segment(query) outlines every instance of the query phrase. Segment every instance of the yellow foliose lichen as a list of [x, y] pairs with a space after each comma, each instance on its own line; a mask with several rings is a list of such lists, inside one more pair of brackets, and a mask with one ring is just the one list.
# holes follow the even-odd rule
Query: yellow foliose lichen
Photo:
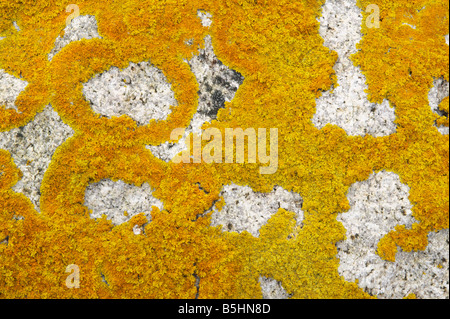
[[[196, 298], [258, 298], [262, 298], [259, 275], [269, 276], [280, 281], [292, 298], [371, 298], [354, 283], [347, 282], [339, 275], [336, 243], [345, 239], [345, 228], [336, 219], [337, 214], [350, 209], [346, 194], [353, 183], [367, 179], [372, 172], [384, 169], [395, 172], [411, 189], [410, 198], [417, 223], [411, 230], [399, 226], [378, 242], [378, 253], [384, 259], [394, 261], [398, 246], [407, 251], [426, 249], [428, 232], [448, 228], [448, 137], [440, 134], [434, 124], [448, 125], [448, 119], [437, 118], [430, 109], [427, 96], [434, 77], [442, 77], [448, 81], [448, 48], [443, 37], [448, 33], [448, 0], [359, 0], [361, 8], [373, 3], [381, 8], [380, 29], [362, 25], [363, 38], [353, 59], [366, 75], [370, 100], [377, 103], [387, 98], [396, 109], [398, 132], [386, 137], [352, 137], [336, 126], [328, 125], [319, 131], [312, 123], [316, 98], [337, 84], [334, 70], [337, 54], [325, 47], [318, 31], [323, 0], [307, 1], [273, 0], [185, 1], [131, 0], [124, 2], [112, 0], [78, 0], [80, 15], [95, 15], [102, 38], [71, 42], [49, 61], [47, 55], [65, 26], [69, 1], [37, 1], [0, 0], [0, 62], [0, 68], [30, 83], [16, 100], [17, 111], [0, 106], [0, 132], [27, 124], [49, 103], [76, 133], [57, 149], [42, 182], [41, 212], [37, 214], [27, 197], [10, 190], [21, 176], [8, 153], [0, 149], [0, 298]], [[245, 78], [234, 99], [219, 111], [216, 121], [206, 125], [224, 132], [226, 128], [278, 128], [279, 167], [274, 175], [261, 175], [256, 164], [195, 164], [164, 162], [154, 157], [146, 146], [167, 142], [174, 128], [187, 127], [198, 106], [198, 83], [184, 60], [197, 53], [207, 34], [211, 35], [216, 54], [223, 63], [240, 72]], [[162, 70], [171, 85], [178, 103], [166, 120], [139, 126], [128, 116], [105, 119], [94, 112], [82, 92], [82, 83], [113, 66], [124, 68], [131, 62], [149, 61]], [[260, 231], [260, 238], [247, 234], [227, 233], [210, 226], [210, 214], [204, 214], [219, 198], [221, 187], [231, 182], [250, 186], [256, 191], [268, 192], [277, 184], [302, 195], [305, 217], [302, 228], [296, 228], [293, 213], [280, 209]], [[107, 178], [139, 186], [148, 182], [155, 190], [154, 195], [164, 203], [164, 210], [153, 208], [151, 222], [141, 213], [124, 224], [115, 227], [106, 219], [91, 220], [83, 196], [88, 185]], [[65, 268], [71, 264], [79, 265], [81, 288], [67, 289]], [[199, 9], [211, 12], [214, 22], [209, 29], [202, 26], [196, 13]], [[138, 236], [132, 231], [136, 224], [143, 229]], [[439, 106], [448, 113], [448, 98]], [[21, 27], [19, 32], [10, 25], [14, 20]], [[403, 23], [415, 23], [416, 29], [405, 27]], [[220, 210], [224, 199], [216, 204]], [[185, 44], [191, 38], [193, 45]]]

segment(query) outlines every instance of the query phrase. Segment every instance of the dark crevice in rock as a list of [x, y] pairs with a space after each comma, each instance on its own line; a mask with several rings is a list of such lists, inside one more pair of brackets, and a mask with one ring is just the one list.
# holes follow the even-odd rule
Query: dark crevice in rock
[[0, 244], [3, 244], [8, 245], [9, 240], [9, 236], [6, 236], [1, 242], [0, 240]]
[[102, 279], [102, 283], [103, 281], [109, 288], [109, 284], [107, 280], [106, 279], [105, 275], [101, 272], [100, 274]]
[[200, 218], [202, 218], [209, 214], [210, 213], [211, 213], [215, 205], [220, 199], [216, 199], [218, 200], [214, 200], [210, 208], [206, 210], [202, 213], [201, 214], [197, 214], [195, 219], [190, 221], [196, 222], [194, 221], [196, 221]]
[[[199, 299], [200, 282], [201, 280], [197, 273], [197, 270], [195, 270], [193, 274], [194, 278], [195, 276], [195, 280], [196, 294], [195, 299]], [[196, 263], [194, 263], [194, 268], [196, 265]]]
[[201, 185], [200, 183], [196, 183], [196, 184], [200, 190], [202, 190], [205, 194], [209, 194], [209, 192], [204, 189]]

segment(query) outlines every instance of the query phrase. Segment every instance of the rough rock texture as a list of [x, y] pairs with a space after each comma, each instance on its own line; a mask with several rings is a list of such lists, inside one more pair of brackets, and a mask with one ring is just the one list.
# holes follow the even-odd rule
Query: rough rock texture
[[[152, 196], [152, 190], [149, 184], [145, 183], [140, 187], [127, 184], [120, 180], [116, 182], [106, 179], [88, 186], [85, 195], [85, 204], [91, 211], [90, 218], [101, 218], [103, 214], [115, 225], [119, 225], [126, 222], [135, 215], [144, 212], [149, 222], [151, 219], [152, 206], [157, 206], [161, 211], [163, 208], [163, 203], [159, 200]], [[140, 234], [139, 230], [135, 228], [135, 233]]]
[[328, 123], [336, 125], [345, 130], [348, 135], [361, 136], [368, 134], [376, 137], [389, 135], [396, 132], [395, 111], [386, 99], [382, 104], [368, 102], [366, 91], [367, 87], [366, 80], [360, 69], [354, 65], [349, 56], [357, 51], [356, 44], [362, 39], [361, 28], [362, 15], [360, 9], [356, 5], [356, 1], [328, 0], [323, 7], [322, 16], [319, 20], [320, 24], [319, 34], [324, 38], [324, 45], [338, 53], [338, 59], [334, 67], [338, 81], [338, 86], [332, 90], [324, 92], [322, 96], [316, 100], [316, 113], [312, 120], [316, 127], [322, 128]]
[[212, 19], [211, 21], [212, 16], [210, 13], [203, 10], [198, 10], [197, 13], [198, 17], [202, 20], [201, 21], [202, 26], [206, 27], [210, 27], [212, 23]]
[[[224, 198], [225, 204], [220, 211], [214, 206], [211, 221], [211, 226], [216, 226], [221, 225], [223, 231], [234, 231], [239, 233], [246, 231], [255, 237], [259, 237], [259, 229], [268, 222], [271, 216], [277, 212], [279, 207], [296, 213], [297, 226], [302, 226], [302, 222], [304, 217], [302, 209], [303, 200], [299, 194], [288, 191], [277, 185], [271, 193], [261, 193], [255, 192], [248, 186], [243, 187], [233, 184], [223, 186], [220, 196]], [[264, 299], [286, 299], [290, 297], [279, 282], [273, 279], [264, 277], [260, 277], [260, 283]]]
[[161, 70], [151, 65], [150, 61], [149, 62], [133, 63], [123, 70], [116, 67], [112, 67], [107, 71], [94, 77], [83, 85], [83, 93], [86, 99], [90, 101], [93, 111], [109, 118], [126, 114], [138, 123], [138, 125], [147, 125], [151, 119], [160, 120], [165, 120], [171, 112], [171, 106], [176, 106], [177, 103], [170, 85]]
[[75, 133], [68, 125], [64, 124], [58, 114], [48, 105], [43, 112], [36, 115], [35, 119], [23, 127], [13, 129], [7, 132], [0, 132], [0, 149], [7, 149], [11, 154], [15, 163], [22, 172], [23, 176], [13, 188], [14, 191], [25, 194], [32, 202], [38, 211], [40, 211], [39, 205], [40, 195], [40, 187], [44, 174], [48, 167], [54, 152], [65, 140]]
[[367, 181], [355, 183], [348, 192], [348, 197], [351, 209], [347, 212], [338, 215], [338, 220], [342, 222], [347, 231], [346, 240], [337, 244], [338, 252], [337, 256], [340, 260], [339, 273], [348, 281], [358, 281], [358, 285], [367, 292], [380, 298], [402, 298], [412, 293], [421, 298], [449, 298], [449, 278], [448, 267], [449, 245], [449, 229], [429, 234], [429, 244], [424, 252], [405, 252], [400, 249], [396, 256], [396, 262], [383, 261], [376, 253], [377, 245], [380, 239], [397, 225], [404, 225], [408, 228], [416, 222], [411, 211], [412, 206], [408, 199], [409, 193], [409, 187], [401, 183], [399, 177], [395, 173], [383, 171], [372, 175]]
[[199, 100], [198, 113], [206, 115], [212, 119], [216, 118], [218, 110], [224, 107], [225, 102], [229, 102], [233, 99], [236, 92], [244, 79], [242, 75], [235, 71], [230, 69], [221, 62], [215, 55], [212, 45], [212, 40], [210, 36], [205, 36], [205, 48], [200, 50], [200, 54], [193, 57], [188, 63], [199, 84]]
[[[433, 86], [430, 90], [428, 97], [430, 106], [433, 111], [434, 112], [439, 115], [443, 115], [441, 110], [439, 109], [439, 105], [443, 99], [449, 95], [449, 82], [444, 80], [443, 78], [434, 79]], [[449, 134], [449, 127], [442, 126], [437, 129], [443, 134]]]
[[281, 283], [273, 279], [261, 276], [260, 279], [260, 284], [262, 289], [263, 299], [287, 299], [290, 297], [282, 286]]
[[70, 43], [74, 41], [78, 41], [82, 39], [102, 38], [98, 33], [97, 21], [94, 16], [86, 15], [82, 15], [72, 19], [70, 23], [65, 27], [63, 37], [58, 36], [55, 42], [54, 47], [48, 55], [48, 60], [51, 61], [56, 54], [64, 47]]
[[27, 82], [7, 73], [3, 70], [0, 69], [0, 106], [4, 106], [7, 109], [11, 109], [18, 110], [15, 104], [15, 101], [18, 95], [27, 87], [28, 83]]
[[225, 206], [220, 211], [214, 206], [211, 220], [211, 225], [214, 226], [222, 225], [224, 231], [234, 231], [239, 233], [246, 231], [255, 237], [259, 237], [259, 230], [270, 218], [280, 208], [296, 213], [297, 225], [301, 226], [303, 219], [303, 211], [301, 210], [303, 201], [300, 195], [286, 190], [277, 185], [272, 192], [267, 194], [255, 192], [248, 186], [240, 186], [233, 184], [223, 186], [220, 196], [222, 196], [225, 202]]

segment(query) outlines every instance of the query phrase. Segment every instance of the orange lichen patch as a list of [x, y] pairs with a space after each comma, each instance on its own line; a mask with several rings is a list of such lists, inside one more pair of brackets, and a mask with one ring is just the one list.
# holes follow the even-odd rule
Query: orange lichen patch
[[[54, 154], [41, 186], [41, 214], [37, 214], [24, 196], [10, 191], [21, 176], [8, 153], [0, 150], [0, 241], [7, 237], [8, 245], [0, 244], [0, 298], [193, 298], [197, 295], [196, 279], [200, 278], [198, 293], [199, 298], [262, 298], [259, 275], [278, 279], [293, 298], [367, 298], [371, 296], [339, 276], [336, 242], [345, 239], [345, 228], [336, 219], [337, 214], [350, 209], [346, 194], [353, 183], [367, 179], [373, 171], [388, 170], [399, 174], [402, 181], [410, 186], [414, 217], [420, 222], [411, 229], [397, 227], [379, 242], [378, 251], [383, 258], [394, 261], [398, 245], [407, 251], [425, 249], [427, 232], [448, 228], [448, 136], [441, 135], [434, 126], [436, 118], [428, 104], [427, 95], [434, 76], [448, 78], [448, 49], [443, 38], [448, 32], [448, 1], [369, 1], [380, 6], [382, 20], [380, 29], [369, 29], [363, 24], [364, 37], [353, 60], [366, 74], [371, 101], [379, 102], [387, 97], [396, 108], [398, 131], [387, 137], [350, 137], [340, 128], [329, 124], [320, 131], [312, 125], [316, 98], [337, 83], [333, 68], [338, 55], [324, 47], [317, 20], [324, 1], [252, 0], [209, 1], [105, 0], [77, 2], [81, 15], [90, 14], [96, 17], [101, 39], [82, 40], [65, 46], [50, 62], [47, 58], [56, 38], [64, 29], [69, 1], [44, 1], [35, 6], [35, 1], [0, 0], [0, 36], [7, 36], [0, 43], [0, 68], [31, 83], [16, 101], [20, 112], [0, 109], [0, 131], [24, 125], [49, 102], [75, 133]], [[186, 164], [166, 163], [154, 157], [146, 147], [168, 141], [173, 128], [187, 127], [197, 107], [198, 83], [184, 60], [199, 52], [206, 34], [211, 35], [215, 51], [221, 61], [246, 77], [233, 100], [220, 110], [216, 121], [203, 127], [216, 127], [224, 134], [225, 128], [278, 128], [278, 171], [272, 175], [259, 175], [260, 164]], [[166, 121], [152, 122], [140, 128], [128, 115], [107, 119], [95, 114], [81, 92], [83, 83], [114, 66], [121, 68], [146, 60], [162, 70], [171, 85], [178, 103]], [[210, 227], [210, 214], [205, 214], [214, 203], [219, 210], [224, 203], [218, 202], [221, 186], [232, 182], [253, 187], [253, 191], [270, 192], [276, 184], [302, 195], [304, 216], [303, 227], [295, 229], [294, 213], [280, 209], [260, 231], [260, 237], [256, 238], [245, 232], [241, 234], [222, 232], [220, 227]], [[150, 222], [140, 213], [117, 227], [105, 218], [90, 220], [88, 208], [83, 205], [87, 186], [106, 178], [139, 186], [148, 182], [155, 190], [152, 194], [164, 203], [164, 210], [153, 209]], [[65, 269], [71, 263], [80, 267], [80, 289], [70, 289], [65, 286]], [[198, 8], [211, 12], [214, 21], [209, 29], [202, 26], [197, 15]], [[136, 224], [144, 230], [138, 236], [132, 231]], [[12, 21], [17, 21], [22, 31], [11, 28]], [[415, 30], [402, 23], [416, 24]], [[361, 8], [370, 2], [360, 0]]]
[[428, 243], [427, 231], [422, 228], [420, 224], [413, 224], [412, 229], [406, 229], [404, 225], [400, 225], [396, 226], [395, 230], [390, 232], [382, 238], [378, 244], [378, 248], [377, 253], [384, 259], [390, 261], [395, 261], [395, 257], [397, 250], [397, 245], [401, 247], [404, 251], [409, 252], [416, 250], [425, 250]]
[[[3, 291], [14, 290], [17, 297], [26, 297], [33, 289], [29, 284], [29, 278], [38, 276], [38, 272], [35, 271], [35, 267], [30, 267], [30, 265], [36, 266], [36, 256], [39, 249], [38, 243], [42, 243], [44, 238], [39, 235], [48, 229], [44, 221], [37, 214], [30, 200], [24, 195], [13, 192], [9, 188], [16, 184], [21, 173], [15, 166], [7, 152], [0, 150], [0, 262], [1, 265], [14, 265], [14, 267], [9, 267], [4, 269], [0, 278], [0, 285], [2, 289], [0, 296], [3, 297]], [[33, 284], [38, 284], [38, 280]]]
[[[12, 109], [6, 109], [0, 104], [0, 132], [24, 125], [33, 119], [37, 112], [41, 112], [49, 102], [48, 83], [48, 75], [46, 71], [48, 65], [47, 54], [52, 48], [53, 43], [59, 32], [57, 25], [49, 27], [53, 22], [64, 18], [57, 12], [63, 12], [65, 8], [61, 3], [54, 1], [43, 1], [38, 4], [33, 1], [11, 1], [1, 0], [0, 5], [2, 16], [0, 23], [0, 36], [7, 37], [0, 42], [0, 68], [11, 74], [28, 82], [29, 84], [24, 91], [17, 98], [15, 102], [19, 112]], [[18, 24], [20, 31], [16, 30], [13, 26], [13, 20]]]
[[16, 184], [18, 180], [21, 176], [21, 172], [18, 169], [14, 162], [13, 162], [9, 152], [5, 150], [0, 150], [0, 191], [5, 191], [9, 189]]
[[[422, 249], [426, 246], [426, 232], [449, 228], [448, 191], [448, 136], [442, 136], [433, 126], [436, 117], [430, 109], [427, 96], [434, 77], [442, 77], [448, 81], [449, 77], [449, 48], [445, 41], [444, 36], [449, 33], [448, 20], [449, 1], [370, 1], [360, 0], [359, 4], [361, 8], [374, 4], [380, 6], [380, 28], [369, 28], [363, 23], [362, 31], [365, 35], [358, 47], [360, 51], [353, 57], [355, 64], [360, 66], [367, 79], [370, 101], [379, 102], [387, 97], [396, 108], [398, 132], [393, 138], [399, 146], [392, 152], [386, 168], [398, 173], [403, 181], [411, 187], [410, 200], [414, 205], [413, 216], [420, 221], [420, 226], [406, 232], [397, 230], [379, 244], [378, 251], [392, 261], [395, 255], [394, 242], [405, 250]], [[445, 109], [445, 100], [441, 106]], [[414, 29], [406, 24], [414, 25]]]
[[436, 124], [439, 126], [449, 126], [449, 119], [448, 115], [449, 111], [449, 97], [446, 97], [439, 105], [439, 110], [440, 110], [446, 114], [446, 115], [441, 116], [437, 119]]
[[63, 220], [69, 210], [73, 214], [86, 215], [87, 208], [83, 206], [85, 189], [90, 183], [94, 183], [106, 178], [110, 178], [114, 180], [120, 180], [139, 186], [146, 182], [155, 187], [161, 182], [165, 168], [161, 166], [161, 161], [157, 161], [145, 147], [124, 146], [109, 140], [107, 135], [103, 137], [103, 143], [97, 140], [92, 140], [88, 137], [75, 135], [56, 151], [57, 157], [50, 165], [49, 169], [44, 177], [41, 198], [43, 214], [58, 214]]
[[216, 202], [215, 206], [220, 212], [226, 204], [226, 203], [223, 197], [221, 196], [219, 200]]
[[[37, 82], [46, 81], [40, 76], [30, 81], [36, 82], [28, 85], [22, 93], [16, 98], [15, 104], [19, 110], [10, 109], [6, 109], [4, 105], [0, 105], [0, 131], [6, 131], [16, 127], [23, 126], [28, 122], [33, 119], [37, 112], [42, 111], [49, 101], [47, 97], [49, 95], [45, 93], [46, 87]], [[0, 69], [2, 65], [0, 61]]]

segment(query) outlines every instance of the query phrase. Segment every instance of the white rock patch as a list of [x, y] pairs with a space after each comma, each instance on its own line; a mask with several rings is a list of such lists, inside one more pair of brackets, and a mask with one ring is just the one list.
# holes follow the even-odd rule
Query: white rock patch
[[126, 114], [138, 123], [138, 125], [147, 125], [152, 119], [159, 120], [165, 120], [171, 112], [171, 106], [176, 106], [177, 102], [170, 85], [161, 70], [155, 67], [149, 62], [143, 62], [139, 63], [132, 63], [126, 68], [123, 71], [116, 67], [112, 67], [107, 71], [98, 75], [91, 79], [83, 85], [83, 92], [86, 99], [90, 101], [93, 111], [109, 118]]
[[303, 200], [300, 195], [286, 190], [277, 185], [271, 193], [261, 193], [255, 192], [248, 186], [240, 186], [233, 184], [223, 186], [220, 196], [224, 198], [225, 204], [221, 211], [214, 207], [211, 219], [211, 226], [215, 226], [222, 225], [224, 231], [234, 231], [239, 233], [246, 231], [255, 237], [259, 237], [259, 229], [281, 208], [296, 213], [297, 225], [300, 227], [304, 217], [302, 209]]
[[75, 133], [70, 127], [63, 123], [60, 117], [50, 105], [45, 108], [43, 112], [37, 114], [33, 121], [22, 127], [12, 129], [6, 132], [0, 132], [0, 149], [5, 149], [10, 152], [14, 161], [18, 168], [22, 171], [23, 175], [22, 179], [13, 187], [14, 191], [25, 194], [31, 200], [37, 210], [40, 211], [39, 203], [40, 197], [40, 187], [44, 174], [48, 167], [54, 152], [64, 141]]
[[[106, 215], [107, 219], [112, 221], [113, 225], [119, 225], [126, 222], [139, 213], [145, 213], [148, 221], [151, 221], [151, 215], [152, 207], [155, 206], [162, 210], [163, 208], [163, 203], [152, 195], [153, 190], [148, 183], [144, 183], [141, 187], [127, 184], [120, 180], [117, 183], [109, 179], [106, 179], [96, 183], [89, 185], [85, 193], [85, 206], [92, 211], [90, 215], [91, 218], [102, 218], [102, 215]], [[133, 230], [136, 235], [140, 234], [143, 230], [136, 226]], [[124, 216], [126, 211], [128, 216]]]
[[7, 73], [3, 70], [0, 69], [0, 107], [4, 107], [7, 109], [11, 109], [18, 110], [15, 104], [16, 99], [19, 94], [24, 91], [28, 84], [29, 83], [25, 81]]
[[430, 243], [425, 251], [406, 253], [400, 249], [396, 256], [396, 262], [389, 262], [382, 260], [376, 252], [378, 241], [398, 225], [404, 225], [408, 228], [417, 221], [413, 218], [411, 210], [412, 206], [408, 199], [409, 193], [409, 187], [401, 183], [399, 177], [395, 173], [383, 171], [372, 175], [367, 181], [355, 183], [349, 190], [348, 197], [351, 207], [348, 212], [339, 214], [338, 220], [342, 222], [347, 231], [346, 235], [347, 239], [337, 243], [338, 252], [337, 256], [340, 260], [339, 273], [348, 281], [353, 282], [358, 279], [358, 286], [372, 295], [376, 295], [380, 298], [402, 298], [413, 292], [420, 298], [448, 298], [448, 256], [449, 252], [448, 239], [448, 229], [437, 233], [430, 233], [429, 238]]
[[[433, 86], [430, 90], [428, 96], [430, 108], [437, 114], [441, 115], [441, 111], [439, 109], [439, 105], [445, 97], [449, 96], [449, 82], [444, 80], [443, 78], [436, 78], [433, 82]], [[437, 128], [441, 134], [449, 134], [449, 127], [441, 126]]]
[[21, 30], [16, 21], [13, 21], [13, 25], [17, 32], [20, 32]]
[[102, 38], [98, 32], [97, 22], [94, 16], [88, 15], [81, 15], [71, 20], [71, 22], [65, 27], [64, 32], [64, 37], [58, 36], [55, 42], [54, 47], [48, 55], [48, 60], [51, 61], [56, 54], [61, 51], [61, 49], [69, 44], [69, 43], [83, 39]]
[[202, 10], [198, 10], [198, 16], [201, 20], [201, 24], [205, 27], [210, 27], [212, 23], [212, 19], [211, 21], [212, 16], [210, 13]]
[[356, 4], [356, 0], [327, 0], [322, 9], [322, 16], [319, 20], [320, 24], [319, 32], [324, 40], [324, 45], [338, 53], [338, 58], [334, 68], [339, 86], [332, 90], [323, 93], [321, 97], [316, 100], [316, 113], [313, 118], [313, 124], [320, 129], [329, 123], [336, 125], [345, 130], [348, 135], [357, 136], [363, 136], [369, 134], [376, 137], [389, 135], [396, 132], [395, 115], [395, 110], [389, 106], [387, 99], [381, 104], [369, 102], [365, 91], [367, 87], [366, 80], [360, 69], [354, 66], [349, 56], [357, 52], [356, 44], [362, 40], [361, 28], [362, 16], [361, 11]]
[[206, 122], [211, 122], [211, 118], [208, 116], [197, 112], [194, 115], [189, 126], [186, 129], [184, 134], [180, 140], [176, 143], [172, 143], [166, 142], [160, 145], [156, 146], [146, 146], [147, 150], [148, 148], [154, 156], [166, 162], [170, 162], [176, 155], [187, 149], [186, 143], [188, 136], [192, 133], [200, 135], [202, 125]]
[[261, 287], [262, 291], [263, 299], [287, 299], [290, 297], [282, 286], [280, 282], [276, 281], [275, 279], [263, 277], [261, 275], [259, 280]]

